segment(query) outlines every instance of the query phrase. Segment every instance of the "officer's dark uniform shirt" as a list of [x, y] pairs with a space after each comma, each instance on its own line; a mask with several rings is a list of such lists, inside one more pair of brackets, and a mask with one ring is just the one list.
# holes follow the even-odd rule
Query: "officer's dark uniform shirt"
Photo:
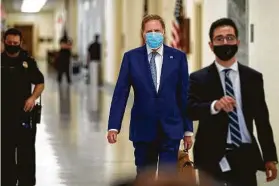
[[44, 83], [44, 79], [43, 75], [39, 70], [37, 66], [36, 62], [32, 57], [28, 56], [27, 52], [21, 51], [19, 56], [15, 58], [9, 57], [5, 52], [1, 53], [1, 82], [2, 80], [1, 87], [1, 109], [2, 119], [6, 119], [10, 120], [12, 118], [10, 117], [17, 118], [24, 108], [25, 102], [32, 94], [32, 83], [33, 85]]

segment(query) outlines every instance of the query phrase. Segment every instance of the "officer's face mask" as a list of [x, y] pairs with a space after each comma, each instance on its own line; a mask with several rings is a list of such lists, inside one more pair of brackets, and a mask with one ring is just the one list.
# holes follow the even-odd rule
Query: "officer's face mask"
[[162, 33], [158, 32], [148, 32], [148, 34], [147, 32], [145, 36], [146, 38], [146, 44], [152, 49], [158, 49], [163, 43], [164, 38]]
[[5, 51], [9, 53], [10, 54], [14, 54], [19, 52], [20, 50], [20, 45], [11, 45], [5, 44]]

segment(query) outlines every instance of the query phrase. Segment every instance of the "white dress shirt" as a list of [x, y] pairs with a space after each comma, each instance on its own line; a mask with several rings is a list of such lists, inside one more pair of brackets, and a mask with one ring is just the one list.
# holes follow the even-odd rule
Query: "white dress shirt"
[[[155, 60], [157, 76], [157, 85], [156, 89], [157, 91], [158, 92], [160, 84], [161, 75], [163, 62], [163, 55], [164, 45], [161, 46], [161, 47], [157, 49], [157, 55], [155, 56]], [[152, 55], [153, 50], [147, 45], [146, 44], [147, 49], [148, 59], [149, 63], [150, 63]], [[193, 136], [193, 132], [187, 131], [186, 131], [184, 135], [187, 136]], [[110, 129], [110, 131], [119, 131], [115, 129], [114, 129]]]
[[[221, 81], [224, 92], [224, 95], [226, 95], [225, 82], [225, 74], [224, 69], [231, 69], [230, 73], [229, 74], [230, 79], [233, 85], [234, 93], [236, 101], [236, 106], [238, 118], [239, 128], [240, 126], [241, 139], [242, 143], [250, 143], [252, 142], [250, 133], [249, 132], [246, 125], [242, 109], [241, 88], [240, 83], [240, 79], [238, 67], [238, 62], [235, 62], [231, 67], [227, 68], [222, 66], [216, 62], [215, 62]], [[227, 166], [229, 165], [225, 157], [221, 160], [220, 164], [221, 168], [225, 173], [226, 170], [230, 170], [231, 169]], [[214, 109], [214, 106], [217, 101], [216, 99], [211, 105], [211, 114], [218, 114], [219, 112]], [[227, 142], [228, 144], [232, 144], [231, 143], [230, 129], [228, 127], [228, 131]]]

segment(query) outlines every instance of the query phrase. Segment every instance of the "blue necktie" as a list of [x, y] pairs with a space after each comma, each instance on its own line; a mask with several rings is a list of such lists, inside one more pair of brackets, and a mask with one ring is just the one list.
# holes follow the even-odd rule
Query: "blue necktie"
[[156, 90], [157, 88], [157, 72], [156, 67], [155, 58], [157, 54], [157, 52], [152, 52], [152, 54], [150, 62], [150, 68], [153, 81], [155, 88]]
[[[229, 125], [231, 140], [233, 146], [235, 147], [239, 147], [242, 142], [241, 137], [240, 129], [238, 119], [237, 110], [235, 106], [233, 110], [233, 111], [228, 113], [229, 121]], [[231, 69], [226, 69], [224, 70], [225, 74], [225, 83], [226, 95], [231, 97], [236, 100], [235, 97], [232, 81], [230, 79], [229, 75], [231, 71]]]

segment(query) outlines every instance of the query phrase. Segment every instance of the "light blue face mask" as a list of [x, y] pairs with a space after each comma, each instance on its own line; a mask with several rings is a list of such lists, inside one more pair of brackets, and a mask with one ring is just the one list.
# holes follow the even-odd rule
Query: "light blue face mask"
[[146, 36], [146, 44], [152, 49], [156, 49], [160, 47], [163, 43], [164, 38], [162, 33], [158, 32], [148, 32], [150, 33], [146, 33], [145, 38]]

